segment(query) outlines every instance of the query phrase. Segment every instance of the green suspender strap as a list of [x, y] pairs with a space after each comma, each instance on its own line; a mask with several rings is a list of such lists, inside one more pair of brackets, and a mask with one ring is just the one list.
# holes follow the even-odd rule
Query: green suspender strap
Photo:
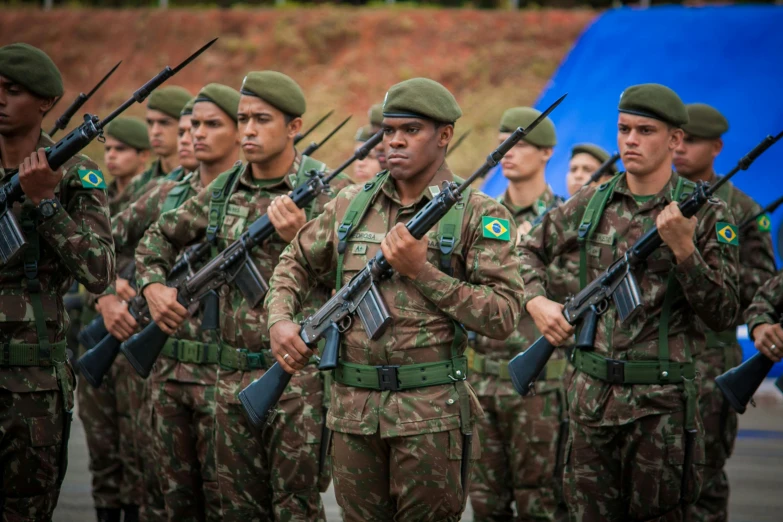
[[[208, 221], [208, 225], [206, 229], [206, 239], [215, 246], [218, 231], [221, 227], [226, 214], [231, 194], [235, 191], [237, 185], [242, 171], [244, 167], [240, 163], [228, 171], [220, 175], [210, 184], [209, 189], [211, 192]], [[218, 253], [213, 252], [213, 257]]]
[[[296, 188], [305, 183], [309, 180], [311, 171], [315, 170], [315, 171], [320, 172], [324, 171], [327, 167], [325, 164], [308, 156], [303, 155], [299, 168], [296, 174], [292, 176], [291, 182], [293, 187]], [[306, 217], [307, 222], [312, 219], [312, 211], [315, 201], [314, 199], [305, 209]]]
[[[438, 227], [436, 237], [440, 254], [439, 266], [440, 270], [451, 277], [453, 276], [452, 255], [455, 247], [460, 243], [462, 227], [466, 205], [471, 193], [472, 188], [467, 188], [462, 195], [462, 199], [454, 205], [440, 221]], [[433, 197], [439, 193], [439, 187], [430, 187]]]
[[187, 200], [191, 192], [190, 180], [194, 175], [193, 171], [181, 179], [177, 185], [173, 187], [167, 195], [162, 207], [162, 213], [175, 209], [182, 205]]
[[164, 180], [178, 182], [183, 180], [186, 176], [185, 169], [181, 166], [179, 166], [172, 171], [172, 172], [165, 176]]
[[592, 236], [595, 229], [600, 220], [606, 205], [612, 194], [620, 176], [615, 176], [613, 179], [599, 186], [588, 204], [578, 229], [578, 237], [577, 239], [580, 251], [580, 266], [579, 270], [580, 286], [583, 290], [587, 285], [587, 242]]

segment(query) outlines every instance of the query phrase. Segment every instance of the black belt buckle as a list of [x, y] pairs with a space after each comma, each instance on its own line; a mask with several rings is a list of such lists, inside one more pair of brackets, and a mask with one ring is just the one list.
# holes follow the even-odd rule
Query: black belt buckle
[[378, 378], [380, 389], [380, 391], [399, 391], [398, 370], [399, 366], [377, 366], [376, 369], [378, 374]]
[[620, 360], [606, 359], [606, 379], [608, 383], [615, 384], [624, 384], [624, 370], [625, 362]]

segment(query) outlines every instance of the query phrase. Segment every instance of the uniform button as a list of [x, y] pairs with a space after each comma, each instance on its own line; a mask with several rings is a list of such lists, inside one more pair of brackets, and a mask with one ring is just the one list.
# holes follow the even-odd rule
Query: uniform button
[[667, 378], [668, 377], [668, 373], [667, 371], [663, 371], [661, 374], [661, 375], [663, 378]]
[[447, 402], [447, 404], [451, 405], [455, 403], [454, 399], [448, 399]]

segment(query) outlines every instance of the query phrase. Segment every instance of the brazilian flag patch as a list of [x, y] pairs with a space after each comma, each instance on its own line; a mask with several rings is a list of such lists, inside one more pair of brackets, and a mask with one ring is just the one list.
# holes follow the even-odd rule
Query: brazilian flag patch
[[78, 168], [78, 174], [84, 188], [95, 189], [107, 189], [102, 172], [98, 169]]
[[483, 237], [505, 241], [510, 241], [509, 221], [505, 219], [483, 216], [482, 219], [482, 225]]
[[770, 232], [771, 228], [771, 223], [770, 216], [765, 213], [757, 218], [758, 230], [762, 232]]
[[716, 225], [716, 232], [719, 242], [737, 246], [739, 245], [739, 238], [737, 230], [737, 227], [729, 223], [723, 222], [718, 222]]

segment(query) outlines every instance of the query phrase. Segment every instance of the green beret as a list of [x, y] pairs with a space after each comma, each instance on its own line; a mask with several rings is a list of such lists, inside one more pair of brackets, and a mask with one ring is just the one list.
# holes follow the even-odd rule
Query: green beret
[[367, 125], [360, 128], [358, 130], [355, 137], [355, 141], [361, 142], [365, 142], [369, 140], [374, 134], [372, 130], [371, 126]]
[[300, 87], [293, 79], [286, 75], [275, 71], [263, 71], [259, 72], [251, 72], [244, 78], [240, 94], [259, 97], [287, 115], [298, 117], [303, 115], [306, 111], [306, 102], [304, 94]]
[[225, 85], [214, 83], [210, 83], [200, 90], [195, 99], [194, 104], [205, 101], [214, 103], [230, 117], [233, 121], [237, 122], [237, 116], [239, 101], [241, 95], [238, 91]]
[[716, 139], [721, 137], [730, 128], [727, 119], [715, 108], [705, 104], [696, 103], [687, 105], [686, 106], [689, 122], [681, 127], [687, 134], [695, 137], [709, 139]]
[[192, 94], [182, 87], [174, 86], [157, 88], [153, 90], [148, 99], [147, 108], [153, 110], [159, 111], [175, 119], [179, 119], [181, 112], [185, 106], [192, 98]]
[[376, 126], [381, 126], [383, 119], [383, 104], [374, 104], [370, 109], [368, 113], [370, 122], [371, 125]]
[[685, 106], [678, 95], [671, 89], [663, 85], [650, 83], [631, 86], [622, 93], [618, 107], [619, 112], [627, 113], [656, 119], [670, 124], [676, 127], [680, 127], [688, 123], [688, 114]]
[[37, 48], [25, 43], [15, 43], [0, 47], [0, 75], [22, 86], [35, 95], [41, 98], [52, 98], [61, 96], [64, 91], [61, 75], [57, 67], [46, 53]]
[[[571, 158], [580, 153], [585, 153], [593, 157], [602, 164], [610, 158], [609, 152], [597, 145], [589, 143], [582, 143], [574, 146], [571, 151]], [[617, 173], [616, 164], [615, 163], [609, 167], [612, 173]]]
[[151, 148], [148, 135], [146, 123], [137, 118], [131, 117], [118, 117], [107, 125], [105, 132], [106, 134], [131, 147], [138, 150], [147, 150]]
[[[542, 112], [530, 107], [517, 107], [506, 110], [503, 115], [500, 124], [500, 132], [512, 133], [519, 127], [525, 128], [541, 115]], [[537, 147], [554, 147], [557, 143], [555, 127], [551, 119], [548, 116], [544, 121], [538, 124], [523, 140]]]
[[391, 87], [386, 94], [383, 106], [383, 116], [391, 118], [399, 117], [406, 118], [425, 118], [444, 123], [453, 123], [462, 116], [462, 112], [455, 98], [444, 86], [437, 82], [426, 78], [414, 78], [399, 83]]
[[192, 98], [187, 102], [183, 108], [180, 113], [180, 117], [191, 115], [193, 110], [193, 105], [195, 104], [196, 98], [194, 98], [196, 97]]

